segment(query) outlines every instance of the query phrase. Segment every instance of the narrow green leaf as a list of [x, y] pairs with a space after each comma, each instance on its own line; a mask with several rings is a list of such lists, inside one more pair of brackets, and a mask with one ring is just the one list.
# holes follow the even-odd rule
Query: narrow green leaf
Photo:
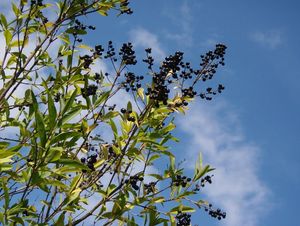
[[9, 46], [11, 42], [12, 38], [12, 33], [7, 29], [5, 30], [4, 31], [4, 36], [6, 41], [6, 45]]
[[17, 17], [20, 13], [20, 11], [16, 5], [17, 4], [12, 3], [12, 8], [14, 12], [14, 13]]
[[62, 111], [62, 115], [63, 115], [69, 110], [73, 103], [76, 97], [77, 93], [77, 89], [75, 89], [72, 94], [71, 97], [70, 97]]
[[42, 148], [43, 147], [45, 147], [46, 141], [46, 132], [45, 125], [43, 117], [38, 108], [38, 104], [34, 93], [31, 91], [32, 100], [33, 102], [33, 106], [35, 113], [35, 126], [39, 136]]
[[59, 217], [53, 226], [64, 226], [65, 216], [65, 212], [63, 212]]
[[65, 114], [64, 115], [59, 122], [58, 125], [63, 125], [68, 122], [76, 116], [81, 112], [82, 108], [81, 106], [76, 106], [78, 107], [75, 107], [67, 113]]
[[151, 202], [152, 203], [160, 203], [165, 201], [165, 198], [163, 197], [156, 197], [152, 199]]
[[110, 94], [109, 90], [108, 92], [105, 92], [101, 94], [101, 95], [96, 101], [94, 105], [96, 106], [94, 107], [97, 107], [101, 104], [107, 99]]
[[48, 90], [48, 104], [49, 120], [49, 126], [52, 130], [53, 129], [56, 123], [55, 123], [56, 121], [57, 113], [52, 96]]
[[65, 166], [77, 168], [82, 169], [88, 170], [89, 168], [80, 162], [75, 160], [69, 159], [60, 159], [54, 162], [57, 163], [61, 164]]
[[6, 18], [3, 14], [0, 14], [0, 20], [2, 27], [6, 30], [8, 26], [8, 24]]
[[144, 100], [144, 89], [142, 88], [138, 88], [137, 92], [139, 97], [143, 100]]
[[61, 147], [50, 147], [48, 154], [46, 157], [46, 158], [45, 162], [48, 163], [54, 162], [60, 159], [61, 156], [63, 152], [63, 148]]
[[2, 187], [4, 192], [4, 196], [5, 200], [4, 205], [5, 212], [7, 211], [9, 207], [9, 203], [10, 199], [9, 198], [9, 194], [7, 184], [7, 182], [4, 178], [2, 181]]
[[182, 205], [178, 205], [180, 206], [175, 207], [170, 210], [170, 213], [175, 214], [177, 214], [179, 212], [185, 213], [190, 212], [195, 212], [195, 209], [191, 207]]
[[61, 133], [54, 137], [50, 142], [51, 145], [55, 144], [59, 142], [63, 142], [70, 138], [76, 137], [80, 137], [81, 135], [81, 133], [79, 132], [65, 132]]

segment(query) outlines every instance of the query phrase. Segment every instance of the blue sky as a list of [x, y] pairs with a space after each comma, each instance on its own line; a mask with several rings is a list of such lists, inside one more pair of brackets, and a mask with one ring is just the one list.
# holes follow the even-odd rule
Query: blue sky
[[223, 207], [229, 215], [228, 219], [219, 223], [201, 213], [193, 215], [193, 222], [201, 225], [260, 226], [270, 225], [275, 226], [295, 226], [299, 224], [298, 215], [299, 190], [300, 156], [299, 152], [300, 106], [298, 98], [300, 93], [300, 72], [297, 67], [300, 61], [300, 44], [299, 39], [300, 29], [296, 22], [300, 20], [300, 2], [291, 0], [261, 1], [181, 0], [148, 1], [142, 0], [132, 2], [133, 15], [116, 18], [112, 16], [107, 18], [95, 17], [87, 19], [98, 27], [94, 37], [88, 37], [87, 41], [92, 44], [103, 43], [111, 39], [117, 43], [132, 41], [139, 53], [145, 47], [151, 46], [158, 59], [177, 50], [184, 50], [186, 59], [198, 64], [199, 56], [219, 42], [227, 44], [228, 48], [225, 67], [217, 73], [216, 80], [223, 82], [226, 88], [225, 93], [211, 102], [203, 102], [197, 100], [186, 117], [177, 118], [178, 127], [175, 134], [181, 138], [181, 143], [174, 148], [180, 159], [187, 158], [188, 163], [194, 160], [197, 152], [202, 151], [204, 160], [217, 167], [213, 184], [204, 191], [208, 200], [212, 201], [214, 205]]
[[[215, 80], [224, 84], [226, 88], [223, 94], [210, 102], [204, 102], [197, 98], [187, 116], [177, 118], [178, 126], [175, 133], [181, 140], [180, 144], [172, 146], [172, 150], [177, 154], [179, 160], [187, 159], [185, 167], [189, 167], [200, 150], [203, 154], [204, 161], [216, 167], [213, 184], [204, 189], [205, 199], [211, 200], [214, 205], [222, 207], [228, 213], [228, 218], [220, 222], [210, 218], [202, 211], [192, 216], [193, 224], [205, 225], [252, 226], [297, 226], [300, 196], [300, 163], [300, 118], [300, 103], [298, 99], [300, 95], [300, 71], [297, 67], [300, 61], [300, 27], [296, 21], [300, 21], [300, 2], [295, 0], [254, 0], [250, 1], [226, 0], [138, 0], [131, 3], [134, 14], [130, 16], [115, 17], [112, 12], [107, 18], [98, 15], [88, 16], [87, 22], [98, 27], [94, 33], [85, 37], [84, 41], [91, 45], [104, 44], [109, 40], [113, 40], [119, 46], [124, 42], [132, 41], [138, 53], [143, 53], [143, 48], [152, 47], [155, 58], [161, 59], [177, 50], [185, 51], [185, 59], [197, 65], [201, 55], [218, 43], [225, 43], [228, 47], [225, 67], [218, 71]], [[0, 1], [0, 6], [8, 1]]]

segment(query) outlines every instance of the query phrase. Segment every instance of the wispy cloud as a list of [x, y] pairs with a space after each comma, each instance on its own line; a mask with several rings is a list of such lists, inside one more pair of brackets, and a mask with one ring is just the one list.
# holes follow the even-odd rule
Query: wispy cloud
[[157, 35], [154, 34], [147, 30], [143, 28], [138, 28], [130, 31], [129, 35], [135, 47], [150, 48], [152, 48], [152, 54], [154, 57], [154, 59], [162, 60], [165, 58], [166, 54], [161, 45], [158, 39]]
[[181, 7], [174, 9], [176, 10], [170, 10], [169, 8], [163, 12], [167, 17], [171, 19], [171, 21], [179, 27], [179, 28], [175, 33], [173, 32], [167, 31], [166, 36], [169, 39], [175, 40], [177, 42], [181, 45], [188, 46], [186, 47], [190, 47], [193, 45], [193, 41], [192, 34], [193, 34], [192, 21], [193, 19], [191, 9], [190, 7], [191, 3], [185, 0], [180, 6]]
[[264, 211], [267, 201], [268, 190], [259, 177], [258, 172], [258, 160], [260, 150], [258, 146], [250, 142], [244, 137], [240, 127], [237, 115], [224, 104], [215, 105], [201, 104], [192, 108], [187, 116], [179, 120], [180, 127], [185, 133], [190, 134], [191, 144], [186, 151], [190, 159], [194, 159], [198, 152], [202, 151], [204, 162], [207, 162], [216, 168], [213, 179], [214, 182], [203, 190], [209, 200], [217, 206], [221, 206], [227, 213], [227, 218], [222, 222], [229, 226], [256, 226], [260, 217]]
[[277, 47], [281, 44], [282, 44], [282, 36], [281, 32], [277, 31], [257, 31], [250, 35], [250, 37], [253, 41], [262, 45], [269, 48], [273, 49]]

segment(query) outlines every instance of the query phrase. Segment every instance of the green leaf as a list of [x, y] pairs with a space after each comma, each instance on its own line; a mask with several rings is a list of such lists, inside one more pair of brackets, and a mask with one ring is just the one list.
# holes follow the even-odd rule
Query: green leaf
[[54, 103], [52, 96], [48, 90], [48, 104], [49, 120], [49, 126], [51, 129], [54, 128], [54, 127], [56, 123], [57, 112]]
[[36, 121], [36, 125], [37, 131], [39, 135], [42, 148], [43, 147], [45, 147], [46, 141], [46, 135], [45, 124], [41, 113], [38, 110], [38, 113], [37, 111], [35, 115]]
[[111, 111], [109, 112], [103, 116], [102, 117], [103, 122], [105, 120], [111, 119], [119, 115], [119, 113], [115, 111]]
[[175, 126], [176, 127], [174, 123], [171, 123], [169, 124], [161, 130], [161, 133], [164, 133], [162, 134], [167, 133], [173, 130], [174, 128], [175, 130]]
[[163, 180], [163, 177], [161, 175], [157, 174], [147, 174], [148, 176], [156, 178], [158, 180]]
[[54, 162], [60, 159], [61, 156], [63, 152], [63, 148], [61, 147], [50, 147], [48, 154], [45, 161], [46, 163], [50, 162], [48, 163]]
[[41, 189], [46, 192], [49, 192], [49, 188], [47, 187], [48, 183], [45, 179], [41, 177], [40, 173], [36, 171], [33, 171], [32, 178], [32, 184], [35, 185], [36, 185]]
[[55, 144], [59, 142], [63, 142], [70, 138], [78, 137], [79, 138], [82, 134], [79, 132], [65, 132], [61, 133], [56, 136], [50, 141], [50, 145], [51, 145]]
[[35, 126], [40, 139], [41, 145], [43, 147], [45, 147], [46, 141], [46, 132], [45, 125], [43, 117], [38, 108], [38, 104], [35, 95], [31, 89], [31, 93], [33, 104], [33, 106], [35, 114]]
[[85, 49], [90, 51], [92, 48], [89, 46], [82, 44], [77, 46], [79, 48]]
[[109, 123], [112, 129], [114, 135], [114, 139], [117, 140], [118, 138], [118, 133], [116, 125], [113, 120], [110, 119]]
[[76, 97], [77, 93], [77, 89], [75, 89], [72, 94], [70, 98], [68, 100], [65, 106], [62, 111], [62, 115], [64, 115], [69, 109], [72, 105]]
[[70, 189], [71, 191], [75, 189], [77, 185], [78, 186], [79, 185], [81, 180], [82, 180], [82, 176], [79, 174], [75, 176], [72, 181], [70, 185]]
[[64, 115], [59, 122], [58, 125], [61, 125], [66, 123], [72, 119], [76, 116], [81, 112], [82, 108], [81, 106], [76, 106], [78, 107], [75, 107], [67, 113], [65, 114]]
[[82, 169], [89, 170], [89, 168], [80, 162], [76, 160], [68, 159], [60, 159], [54, 162], [60, 164], [61, 164], [65, 166], [70, 167]]
[[170, 211], [171, 214], [177, 214], [179, 212], [186, 213], [191, 212], [195, 212], [195, 209], [191, 207], [182, 205], [179, 205], [179, 206], [172, 208]]
[[152, 199], [151, 202], [152, 203], [160, 203], [165, 201], [165, 198], [163, 197], [156, 197]]
[[50, 186], [58, 187], [63, 189], [67, 189], [69, 187], [62, 182], [57, 180], [47, 180], [47, 184], [52, 185]]
[[215, 169], [211, 168], [210, 167], [208, 164], [207, 166], [206, 166], [203, 168], [199, 170], [197, 170], [194, 176], [193, 181], [195, 181], [199, 180], [202, 176], [211, 171]]
[[78, 188], [74, 190], [73, 190], [67, 198], [67, 202], [66, 206], [68, 206], [68, 204], [75, 200], [80, 194], [82, 190], [80, 189], [82, 188]]
[[64, 226], [65, 216], [65, 212], [63, 212], [59, 217], [53, 226]]
[[144, 100], [144, 89], [142, 88], [138, 88], [137, 92], [139, 97], [143, 100]]
[[98, 10], [98, 13], [103, 16], [108, 16], [108, 12], [107, 14], [106, 10]]
[[83, 35], [87, 34], [87, 31], [83, 30], [76, 29], [72, 28], [70, 28], [65, 31], [67, 34], [71, 34], [76, 33], [79, 35]]
[[8, 210], [9, 206], [10, 199], [9, 198], [9, 193], [7, 185], [7, 182], [3, 177], [2, 182], [2, 186], [4, 193], [4, 200], [5, 198], [4, 206], [5, 212]]
[[94, 105], [96, 106], [94, 107], [97, 107], [101, 104], [109, 97], [110, 93], [110, 91], [108, 91], [101, 94], [101, 95], [96, 101]]
[[11, 42], [12, 38], [12, 33], [7, 29], [5, 30], [4, 31], [4, 36], [6, 41], [6, 45], [9, 46]]
[[15, 152], [11, 151], [8, 150], [3, 148], [3, 150], [1, 147], [0, 152], [0, 163], [5, 163], [13, 161], [11, 160], [10, 160], [15, 154]]
[[20, 11], [16, 5], [17, 4], [12, 3], [12, 8], [16, 16], [18, 16], [20, 13]]
[[0, 24], [2, 25], [3, 29], [7, 29], [8, 25], [6, 18], [3, 14], [0, 14]]
[[158, 160], [161, 156], [159, 154], [156, 154], [152, 155], [149, 159], [149, 163], [150, 163], [156, 160], [157, 158]]

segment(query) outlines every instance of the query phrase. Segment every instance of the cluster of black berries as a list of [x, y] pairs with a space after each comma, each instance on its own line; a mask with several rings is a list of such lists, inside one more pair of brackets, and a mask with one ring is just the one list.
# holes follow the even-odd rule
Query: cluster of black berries
[[87, 55], [81, 56], [80, 55], [80, 60], [83, 60], [83, 67], [86, 69], [88, 69], [93, 62], [94, 60], [95, 59], [102, 56], [104, 50], [101, 45], [96, 45], [95, 48], [95, 50], [92, 49], [91, 51], [94, 52], [92, 56], [85, 54]]
[[144, 94], [149, 95], [149, 98], [154, 101], [156, 107], [158, 107], [160, 102], [161, 102], [165, 105], [167, 105], [168, 96], [170, 92], [170, 90], [165, 83], [166, 79], [166, 74], [158, 73], [154, 73], [153, 78], [153, 86], [147, 88], [147, 92]]
[[144, 78], [144, 76], [137, 76], [132, 72], [128, 72], [124, 74], [126, 81], [124, 83], [123, 81], [123, 86], [128, 93], [130, 90], [135, 91], [142, 86], [141, 83], [141, 82]]
[[219, 92], [217, 93], [221, 93], [225, 88], [222, 84], [219, 84], [218, 87], [217, 91]]
[[219, 84], [217, 90], [214, 90], [210, 87], [209, 86], [206, 90], [206, 92], [202, 92], [199, 96], [203, 99], [210, 100], [212, 100], [212, 96], [217, 94], [218, 93], [222, 93], [222, 91], [226, 88], [221, 84]]
[[176, 178], [177, 179], [173, 180], [172, 184], [176, 186], [179, 186], [186, 187], [189, 181], [190, 183], [191, 179], [192, 178], [187, 178], [186, 176], [176, 175]]
[[104, 51], [104, 47], [103, 49], [102, 45], [96, 45], [95, 48], [94, 56], [96, 59], [97, 56], [101, 57]]
[[188, 97], [193, 98], [196, 94], [197, 96], [197, 93], [192, 86], [188, 87], [190, 88], [182, 89], [182, 93], [183, 97]]
[[[35, 18], [37, 19], [41, 19], [43, 24], [47, 23], [48, 22], [48, 18], [44, 16], [45, 15], [41, 12], [43, 11], [37, 10], [35, 14]], [[44, 3], [40, 2], [41, 5], [38, 6], [43, 6], [43, 4]]]
[[205, 177], [201, 179], [201, 186], [204, 187], [205, 185], [205, 183], [207, 183], [211, 184], [212, 183], [212, 179], [211, 179], [213, 175], [211, 176], [208, 175], [206, 176]]
[[130, 184], [134, 190], [138, 190], [139, 188], [140, 187], [136, 184], [140, 181], [142, 181], [145, 179], [141, 176], [135, 175], [136, 176], [131, 176], [130, 178], [125, 180], [126, 185], [127, 183], [131, 183]]
[[198, 191], [200, 191], [200, 185], [198, 184], [196, 184], [194, 189], [193, 190], [197, 192]]
[[113, 149], [113, 145], [108, 145], [108, 154], [107, 158], [110, 159], [115, 159], [113, 158], [117, 157], [117, 155]]
[[169, 78], [171, 73], [173, 79], [174, 78], [178, 78], [177, 73], [180, 69], [180, 64], [182, 61], [183, 57], [183, 53], [177, 51], [175, 54], [165, 58], [165, 59], [160, 67], [160, 72], [158, 73], [154, 73], [153, 76], [153, 80], [152, 78], [153, 83], [152, 87], [148, 87], [146, 94], [147, 95], [149, 95], [149, 98], [154, 101], [156, 107], [158, 107], [160, 102], [161, 102], [165, 105], [167, 105], [167, 101], [169, 96], [170, 90], [167, 85], [166, 83], [167, 79], [169, 83], [172, 83], [171, 79], [168, 80], [168, 76]]
[[44, 0], [31, 0], [31, 5], [36, 5], [37, 4], [39, 6], [44, 6], [43, 1]]
[[116, 109], [116, 104], [115, 104], [108, 106], [108, 108], [109, 111], [114, 111], [115, 107]]
[[183, 52], [178, 51], [173, 55], [168, 56], [170, 57], [166, 57], [162, 64], [160, 68], [161, 72], [167, 75], [168, 73], [172, 72], [173, 74], [179, 71], [180, 71], [180, 67], [179, 67], [183, 59]]
[[115, 158], [117, 155], [113, 149], [113, 147], [111, 146], [109, 146], [108, 151], [108, 159]]
[[88, 69], [93, 62], [93, 57], [88, 55], [83, 55], [85, 56], [80, 56], [80, 60], [83, 60], [83, 67], [86, 69]]
[[84, 165], [86, 162], [87, 167], [93, 171], [95, 171], [94, 165], [97, 161], [97, 154], [93, 154], [89, 156], [88, 155], [87, 159], [83, 157], [82, 159], [81, 157], [81, 161]]
[[[179, 76], [182, 78], [187, 79], [191, 79], [193, 77], [192, 74], [195, 73], [197, 74], [197, 71], [194, 71], [191, 67], [189, 62], [183, 63], [185, 62], [180, 62], [180, 66], [181, 66], [183, 70], [180, 74]], [[177, 78], [176, 73], [174, 76], [173, 74], [173, 78]]]
[[[176, 102], [175, 104], [175, 107], [187, 106], [188, 104], [189, 103], [185, 100], [181, 101], [183, 102]], [[174, 105], [169, 105], [169, 107], [170, 107], [174, 106]]]
[[120, 7], [127, 7], [129, 5], [129, 1], [127, 0], [125, 0], [120, 3]]
[[132, 43], [128, 42], [130, 43], [124, 43], [121, 48], [119, 52], [120, 57], [121, 55], [122, 62], [126, 65], [135, 65], [137, 62], [135, 54], [135, 51], [133, 49]]
[[133, 112], [130, 110], [128, 110], [124, 108], [123, 108], [119, 111], [123, 114], [130, 114]]
[[[93, 171], [95, 171], [95, 169], [94, 165], [97, 161], [98, 153], [97, 155], [98, 150], [93, 146], [92, 145], [87, 143], [85, 146], [87, 147], [89, 154], [87, 158], [83, 157], [82, 156], [81, 161], [82, 163], [87, 165], [87, 167]], [[87, 171], [83, 170], [84, 173]]]
[[110, 58], [114, 61], [116, 62], [117, 60], [117, 58], [115, 58], [115, 49], [111, 40], [110, 42], [109, 40], [108, 45], [108, 49], [105, 56], [104, 55], [105, 60], [106, 58]]
[[224, 57], [226, 52], [224, 51], [228, 48], [223, 44], [217, 44], [215, 50], [214, 49], [214, 54], [215, 54], [217, 59], [221, 58], [221, 63], [224, 67], [225, 64], [224, 63]]
[[103, 81], [103, 75], [98, 73], [95, 73], [94, 78], [97, 84], [99, 84], [102, 79]]
[[[74, 26], [70, 28], [73, 32], [73, 36], [76, 37], [77, 37], [77, 35], [81, 34], [85, 34], [85, 32], [87, 28], [91, 30], [95, 30], [96, 28], [96, 27], [91, 25], [87, 26], [83, 24], [78, 20], [76, 18], [75, 23], [75, 25]], [[79, 41], [80, 42], [83, 40]]]
[[225, 51], [227, 47], [225, 45], [221, 44], [217, 44], [215, 49], [216, 50], [207, 52], [205, 55], [201, 55], [202, 61], [200, 65], [201, 66], [203, 67], [203, 71], [200, 72], [202, 73], [201, 76], [202, 80], [205, 81], [208, 79], [212, 79], [214, 74], [216, 73], [216, 69], [218, 68], [218, 65], [222, 65], [223, 66], [225, 65], [224, 60]]
[[156, 189], [155, 187], [157, 183], [158, 182], [151, 182], [148, 184], [144, 184], [144, 189], [146, 194], [155, 193]]
[[180, 226], [189, 226], [191, 223], [191, 215], [186, 213], [179, 212], [176, 216], [177, 224], [175, 225]]
[[134, 122], [135, 121], [135, 117], [129, 115], [132, 113], [132, 110], [127, 110], [124, 108], [123, 108], [119, 111], [123, 114], [126, 115], [128, 121]]
[[202, 64], [201, 62], [200, 66], [204, 66], [208, 64], [208, 63], [217, 59], [219, 64], [224, 65], [225, 65], [224, 60], [225, 51], [227, 47], [223, 44], [217, 44], [215, 50], [213, 51], [208, 51], [205, 55], [201, 55], [202, 60]]
[[121, 13], [121, 14], [125, 14], [124, 13], [129, 15], [133, 13], [132, 9], [128, 8], [129, 2], [130, 1], [126, 0], [120, 3]]
[[93, 84], [89, 85], [89, 86], [85, 88], [81, 88], [81, 92], [83, 97], [87, 97], [90, 96], [95, 95], [98, 88], [98, 87], [99, 86]]
[[205, 207], [205, 211], [208, 212], [211, 217], [216, 218], [219, 220], [226, 218], [226, 212], [221, 211], [221, 209], [216, 209], [216, 210], [212, 208], [212, 204], [208, 204], [210, 205], [207, 207]]
[[148, 69], [152, 69], [152, 67], [154, 64], [154, 60], [152, 56], [150, 55], [152, 50], [150, 49], [152, 48], [147, 48], [146, 50], [145, 48], [146, 55], [147, 53], [147, 58], [142, 60], [144, 61], [143, 62], [147, 63], [148, 65]]
[[29, 214], [27, 210], [25, 210], [22, 212], [23, 216], [29, 216]]
[[61, 94], [60, 93], [56, 93], [54, 96], [54, 100], [55, 102], [59, 102], [60, 98], [61, 98]]

